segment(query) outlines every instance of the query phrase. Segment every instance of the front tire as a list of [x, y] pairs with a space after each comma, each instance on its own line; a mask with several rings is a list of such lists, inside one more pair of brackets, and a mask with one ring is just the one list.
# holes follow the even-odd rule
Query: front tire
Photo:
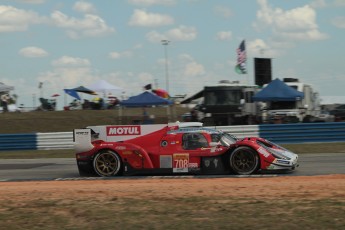
[[259, 158], [257, 153], [252, 149], [248, 147], [238, 147], [230, 156], [230, 166], [234, 173], [241, 175], [249, 175], [256, 172], [258, 170], [259, 166]]
[[106, 177], [115, 176], [120, 174], [121, 172], [122, 164], [121, 159], [118, 154], [110, 150], [103, 150], [96, 154], [96, 155], [93, 161], [93, 166], [95, 171], [99, 176]]

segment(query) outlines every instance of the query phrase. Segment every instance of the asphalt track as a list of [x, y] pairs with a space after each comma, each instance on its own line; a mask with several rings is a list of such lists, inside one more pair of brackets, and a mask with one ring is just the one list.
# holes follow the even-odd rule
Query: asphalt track
[[[52, 158], [48, 159], [0, 159], [0, 181], [28, 181], [51, 180], [77, 180], [98, 179], [96, 178], [83, 178], [79, 177], [75, 159], [71, 158]], [[265, 174], [246, 176], [247, 177], [281, 176], [311, 176], [318, 175], [341, 174], [345, 174], [345, 153], [324, 153], [320, 154], [299, 154], [299, 163], [300, 165], [294, 172], [286, 174]], [[217, 175], [216, 177], [241, 177], [243, 176], [225, 175]], [[172, 176], [175, 178], [181, 177], [185, 178], [187, 176]], [[213, 177], [211, 176], [198, 176], [201, 177]], [[133, 178], [142, 178], [140, 177], [130, 177]]]

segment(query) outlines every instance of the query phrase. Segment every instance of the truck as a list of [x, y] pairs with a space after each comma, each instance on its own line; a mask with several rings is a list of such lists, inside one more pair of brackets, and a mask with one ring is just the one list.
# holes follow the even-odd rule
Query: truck
[[301, 100], [291, 101], [272, 101], [263, 103], [261, 107], [263, 123], [288, 123], [309, 122], [313, 122], [318, 120], [320, 115], [321, 109], [319, 94], [314, 90], [312, 86], [306, 83], [302, 83], [296, 78], [283, 78], [283, 82], [287, 85], [295, 89], [300, 92], [304, 92], [304, 96]]
[[193, 112], [197, 112], [198, 116], [198, 120], [209, 126], [243, 125], [256, 123], [258, 118], [257, 114], [259, 110], [258, 104], [252, 101], [252, 96], [258, 91], [258, 86], [254, 85], [241, 84], [239, 81], [232, 81], [222, 80], [217, 85], [211, 86], [206, 86], [200, 91], [194, 95], [182, 101], [181, 104], [185, 104], [197, 99], [202, 98], [202, 102], [196, 105]]

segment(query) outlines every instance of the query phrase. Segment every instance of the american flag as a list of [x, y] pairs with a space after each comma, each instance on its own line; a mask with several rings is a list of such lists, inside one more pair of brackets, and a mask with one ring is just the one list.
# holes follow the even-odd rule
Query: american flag
[[237, 73], [241, 74], [245, 74], [247, 73], [246, 68], [246, 55], [245, 44], [245, 40], [243, 40], [240, 44], [236, 51], [237, 51], [237, 63], [235, 69]]

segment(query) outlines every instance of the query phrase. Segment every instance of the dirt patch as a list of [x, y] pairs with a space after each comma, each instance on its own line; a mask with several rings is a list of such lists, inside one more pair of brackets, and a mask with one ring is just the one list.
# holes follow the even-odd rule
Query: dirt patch
[[343, 217], [345, 210], [345, 175], [330, 175], [326, 176], [293, 176], [246, 178], [171, 178], [137, 179], [133, 178], [108, 180], [13, 182], [0, 182], [0, 229], [22, 229], [24, 225], [26, 229], [74, 229], [78, 230], [101, 229], [249, 229], [344, 229], [345, 221]]
[[16, 202], [35, 200], [43, 197], [46, 199], [81, 199], [99, 197], [97, 198], [118, 197], [133, 198], [158, 197], [162, 198], [181, 197], [207, 197], [211, 196], [238, 197], [251, 197], [257, 199], [263, 198], [268, 199], [286, 198], [293, 199], [307, 198], [311, 200], [315, 199], [330, 198], [336, 198], [341, 200], [345, 200], [345, 175], [329, 175], [325, 176], [307, 176], [255, 178], [196, 178], [162, 179], [131, 179], [101, 180], [67, 181], [47, 181], [25, 182], [0, 182], [0, 200], [9, 200]]

